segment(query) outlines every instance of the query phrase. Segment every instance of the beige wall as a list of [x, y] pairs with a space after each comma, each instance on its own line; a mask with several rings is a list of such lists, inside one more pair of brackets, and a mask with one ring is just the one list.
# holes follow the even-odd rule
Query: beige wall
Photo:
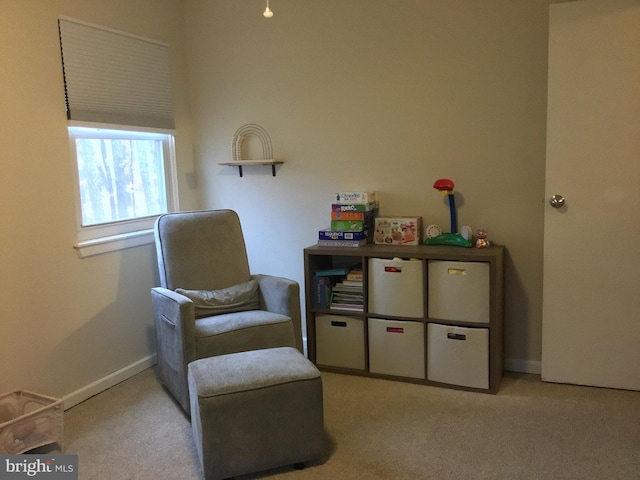
[[[460, 224], [488, 228], [491, 239], [508, 247], [506, 363], [520, 369], [539, 369], [548, 1], [472, 0], [276, 0], [270, 5], [276, 14], [270, 21], [261, 17], [262, 0], [0, 0], [0, 84], [3, 173], [0, 179], [0, 281], [0, 391], [22, 388], [75, 399], [107, 384], [105, 377], [148, 365], [156, 351], [148, 289], [158, 282], [153, 247], [149, 245], [79, 260], [74, 250], [76, 220], [63, 100], [56, 21], [60, 14], [168, 42], [170, 48], [182, 209], [235, 208], [242, 218], [253, 271], [285, 275], [302, 282], [302, 248], [315, 242], [317, 229], [327, 227], [331, 194], [338, 190], [373, 188], [379, 192], [382, 214], [422, 215], [426, 222], [448, 226], [447, 202], [431, 187], [435, 178], [450, 177], [457, 183]], [[236, 170], [216, 164], [230, 159], [230, 142], [238, 127], [255, 121], [271, 134], [276, 157], [285, 161], [274, 179], [267, 168], [255, 167], [239, 178]]]
[[[196, 157], [208, 207], [237, 209], [241, 217], [254, 270], [283, 274], [302, 281], [302, 249], [316, 241], [317, 230], [328, 226], [332, 192], [368, 188], [379, 192], [382, 215], [421, 215], [425, 222], [449, 228], [447, 200], [431, 187], [441, 177], [453, 178], [458, 192], [458, 222], [488, 229], [491, 240], [508, 246], [506, 297], [506, 354], [508, 367], [539, 372], [541, 325], [542, 252], [545, 143], [548, 1], [474, 0], [325, 0], [321, 1], [279, 0], [271, 3], [275, 16], [268, 21], [261, 16], [264, 1], [186, 0], [187, 45], [191, 72], [194, 122], [197, 126]], [[270, 133], [276, 158], [286, 161], [274, 179], [267, 167], [253, 167], [240, 179], [235, 168], [218, 166], [218, 162], [230, 160], [233, 132], [246, 123], [258, 123]]]
[[178, 137], [177, 141], [182, 207], [191, 209], [198, 205], [196, 191], [190, 188], [186, 179], [193, 169], [191, 131], [183, 48], [182, 3], [178, 0], [123, 0], [107, 1], [0, 0], [0, 78], [2, 158], [2, 174], [0, 178], [0, 285], [0, 392], [21, 388], [57, 396], [91, 392], [90, 385], [138, 362], [143, 365], [154, 360], [155, 342], [150, 303], [149, 288], [157, 283], [154, 248], [150, 245], [79, 260], [72, 246], [75, 240], [76, 222], [72, 178], [72, 163], [69, 155], [57, 26], [57, 15], [65, 15], [170, 43], [171, 68]]

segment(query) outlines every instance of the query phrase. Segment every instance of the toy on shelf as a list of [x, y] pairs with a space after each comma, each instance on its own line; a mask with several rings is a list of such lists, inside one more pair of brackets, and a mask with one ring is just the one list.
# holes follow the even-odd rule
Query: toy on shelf
[[[451, 231], [447, 233], [441, 233], [438, 235], [426, 238], [424, 243], [428, 245], [448, 245], [464, 247], [468, 248], [472, 247], [470, 231], [470, 227], [463, 227], [464, 233], [457, 233], [457, 219], [454, 192], [454, 182], [449, 179], [439, 179], [432, 186], [442, 194], [448, 196], [448, 200], [450, 212]], [[436, 230], [434, 227], [432, 230]]]
[[486, 248], [490, 246], [490, 241], [486, 239], [486, 238], [488, 234], [486, 230], [484, 229], [479, 229], [476, 233], [476, 248]]

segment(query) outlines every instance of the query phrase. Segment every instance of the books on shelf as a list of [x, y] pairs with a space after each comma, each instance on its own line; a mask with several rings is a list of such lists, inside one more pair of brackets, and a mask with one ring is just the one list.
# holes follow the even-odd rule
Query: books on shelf
[[330, 269], [323, 269], [315, 271], [313, 279], [313, 305], [317, 308], [329, 308], [331, 301], [331, 297], [334, 284], [339, 280], [345, 278], [348, 274], [350, 270], [349, 268], [332, 268]]
[[325, 308], [355, 311], [363, 311], [364, 298], [364, 294], [362, 274], [362, 269], [360, 264], [355, 264], [350, 267], [344, 268], [332, 268], [316, 270], [313, 276], [313, 308]]
[[364, 278], [362, 270], [351, 269], [347, 274], [346, 280], [348, 281], [352, 281], [359, 282], [362, 284]]
[[350, 269], [346, 268], [335, 268], [331, 269], [324, 269], [315, 271], [315, 276], [325, 277], [336, 276], [343, 276], [348, 275]]
[[362, 296], [363, 290], [362, 286], [362, 282], [356, 282], [343, 280], [334, 284], [334, 293], [338, 293], [344, 295], [358, 295]]
[[330, 305], [331, 299], [331, 284], [332, 282], [331, 277], [325, 276], [321, 276], [315, 275], [313, 281], [313, 303], [314, 307], [319, 308], [326, 308]]
[[362, 305], [340, 304], [336, 303], [332, 303], [330, 307], [331, 309], [342, 310], [356, 311], [360, 312], [364, 310], [363, 309]]
[[355, 311], [363, 311], [364, 299], [363, 281], [349, 280], [345, 279], [335, 284], [332, 289], [330, 309], [335, 309]]

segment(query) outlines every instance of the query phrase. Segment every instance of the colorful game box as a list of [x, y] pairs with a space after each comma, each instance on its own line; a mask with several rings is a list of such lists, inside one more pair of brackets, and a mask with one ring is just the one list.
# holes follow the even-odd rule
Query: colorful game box
[[401, 216], [399, 217], [377, 217], [375, 220], [374, 243], [379, 244], [408, 245], [417, 245], [421, 244], [422, 236], [422, 217], [417, 217]]

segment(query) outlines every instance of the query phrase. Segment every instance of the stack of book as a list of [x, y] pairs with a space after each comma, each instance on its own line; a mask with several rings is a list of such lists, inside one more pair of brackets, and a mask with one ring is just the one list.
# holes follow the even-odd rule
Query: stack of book
[[319, 231], [318, 240], [318, 245], [323, 246], [354, 247], [361, 246], [370, 242], [373, 236], [374, 224], [377, 208], [375, 192], [344, 192], [336, 193], [332, 204], [330, 228]]
[[356, 311], [363, 311], [364, 300], [363, 275], [361, 270], [350, 270], [345, 279], [336, 283], [332, 289], [330, 308], [334, 309]]

